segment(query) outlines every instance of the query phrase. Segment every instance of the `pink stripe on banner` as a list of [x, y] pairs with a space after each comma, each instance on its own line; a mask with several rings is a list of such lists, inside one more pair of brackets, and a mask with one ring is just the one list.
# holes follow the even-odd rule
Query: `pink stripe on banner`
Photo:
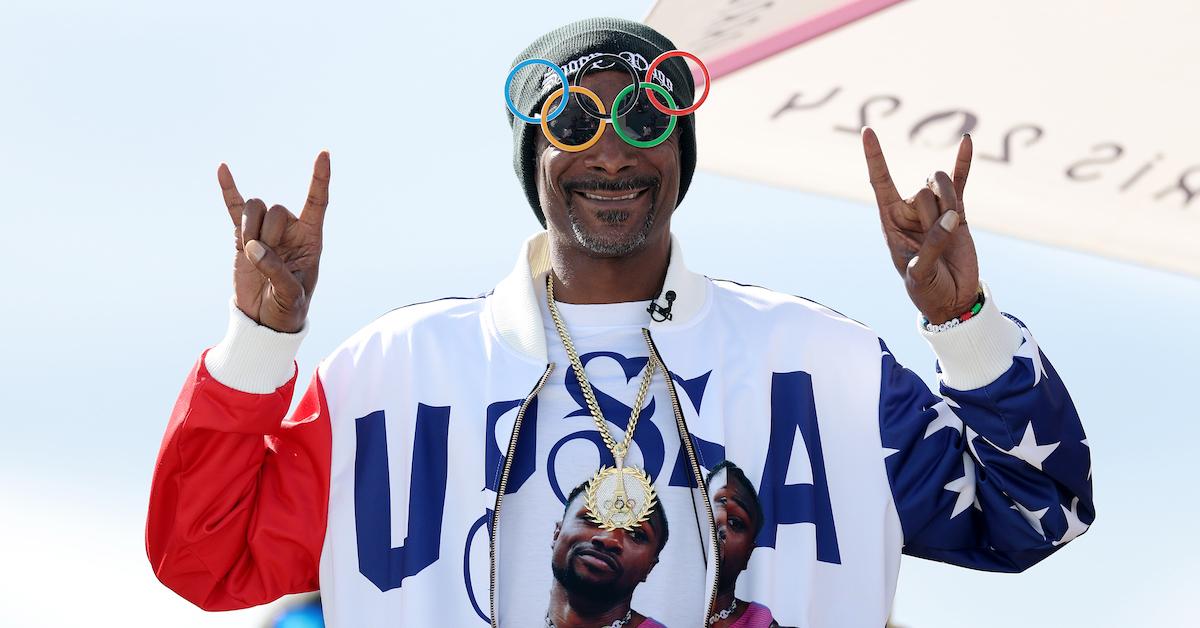
[[[904, 0], [854, 0], [827, 12], [798, 23], [778, 33], [769, 36], [722, 56], [711, 62], [706, 62], [713, 80], [824, 34], [900, 2]], [[701, 74], [696, 77], [697, 82], [703, 79]]]

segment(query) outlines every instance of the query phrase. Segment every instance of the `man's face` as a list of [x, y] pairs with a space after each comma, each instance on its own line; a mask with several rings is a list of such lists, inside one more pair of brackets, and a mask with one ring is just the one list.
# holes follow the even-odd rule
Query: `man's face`
[[[624, 141], [609, 127], [598, 142], [586, 150], [573, 153], [560, 150], [549, 143], [540, 129], [536, 131], [537, 184], [540, 202], [552, 237], [597, 257], [623, 257], [640, 251], [649, 243], [668, 237], [670, 217], [678, 199], [680, 168], [678, 132], [654, 148], [637, 148]], [[598, 95], [608, 111], [618, 93], [629, 85], [629, 75], [620, 70], [587, 73], [581, 84]], [[647, 98], [643, 90], [640, 97]]]
[[588, 519], [584, 496], [580, 495], [572, 502], [563, 521], [557, 524], [552, 543], [552, 570], [556, 578], [568, 592], [581, 594], [597, 602], [616, 602], [631, 594], [638, 584], [644, 581], [658, 560], [659, 531], [648, 521], [630, 531], [619, 529], [608, 531], [602, 529]]
[[750, 556], [755, 547], [755, 525], [753, 511], [750, 505], [755, 498], [741, 482], [727, 482], [728, 474], [722, 469], [710, 482], [711, 490], [710, 494], [721, 548], [721, 589], [735, 583], [738, 575], [747, 567]]

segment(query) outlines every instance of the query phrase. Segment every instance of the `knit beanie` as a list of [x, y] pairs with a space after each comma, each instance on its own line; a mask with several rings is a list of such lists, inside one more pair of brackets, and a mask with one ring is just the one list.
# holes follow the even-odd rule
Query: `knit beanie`
[[[670, 40], [645, 24], [620, 18], [590, 18], [565, 25], [538, 38], [515, 59], [510, 67], [530, 58], [544, 59], [561, 66], [570, 81], [591, 57], [598, 53], [616, 54], [624, 58], [643, 76], [650, 63], [662, 53], [676, 48]], [[546, 222], [539, 200], [535, 177], [536, 159], [536, 134], [541, 133], [540, 125], [527, 123], [507, 111], [507, 117], [513, 133], [513, 164], [517, 177], [538, 220], [545, 228]], [[536, 116], [548, 95], [562, 87], [561, 80], [553, 70], [544, 64], [530, 64], [516, 73], [509, 87], [509, 93], [517, 109], [529, 116]], [[695, 88], [691, 72], [683, 58], [676, 56], [659, 63], [653, 80], [670, 91], [679, 109], [692, 105]], [[676, 131], [679, 135], [680, 163], [679, 193], [676, 205], [681, 202], [692, 178], [696, 162], [694, 113], [678, 117]]]

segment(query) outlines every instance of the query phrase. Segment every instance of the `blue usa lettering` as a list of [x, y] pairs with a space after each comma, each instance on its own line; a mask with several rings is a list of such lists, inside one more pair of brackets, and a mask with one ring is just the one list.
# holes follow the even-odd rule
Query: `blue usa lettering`
[[[472, 550], [478, 534], [481, 530], [487, 530], [489, 543], [491, 536], [491, 523], [494, 511], [488, 508], [484, 514], [475, 522], [467, 533], [463, 556], [463, 574], [465, 589], [473, 609], [479, 618], [485, 622], [489, 622], [489, 615], [481, 608], [480, 601], [481, 596], [477, 596], [473, 584], [473, 580], [470, 567], [470, 561], [472, 554]], [[489, 601], [483, 598], [485, 602]]]
[[[391, 546], [391, 507], [385, 414], [379, 410], [356, 420], [355, 510], [360, 572], [383, 592], [400, 587], [404, 579], [415, 575], [439, 560], [447, 481], [449, 408], [418, 404], [408, 498], [408, 534], [399, 548]], [[818, 561], [841, 564], [810, 375], [800, 372], [772, 374], [770, 436], [759, 492], [766, 523], [756, 543], [774, 548], [779, 525], [813, 523]], [[517, 492], [536, 472], [537, 399], [527, 409], [505, 493]], [[486, 407], [485, 488], [496, 491], [505, 456], [494, 436], [496, 425], [505, 414], [517, 411], [523, 399], [495, 402]], [[644, 422], [634, 436], [650, 476], [655, 479], [663, 470], [665, 455], [664, 437], [652, 421]], [[546, 463], [550, 484], [561, 502], [572, 487], [560, 486], [554, 474], [555, 458], [564, 445], [580, 439], [593, 443], [603, 464], [614, 463], [594, 428], [566, 435], [551, 448]], [[487, 620], [471, 584], [469, 560], [473, 545], [492, 535], [490, 514], [482, 516], [464, 538], [463, 576], [475, 613]], [[802, 440], [813, 483], [785, 484], [798, 434]], [[702, 466], [709, 469], [725, 457], [725, 446], [689, 434]], [[624, 430], [631, 409], [599, 389], [596, 395], [606, 416]], [[710, 372], [688, 381], [671, 374], [698, 414]], [[687, 464], [686, 450], [681, 445], [669, 477], [670, 486], [696, 487]], [[617, 360], [631, 377], [638, 375], [647, 360], [607, 354], [589, 354], [586, 358], [605, 357]], [[564, 381], [580, 407], [567, 418], [588, 412], [572, 373]], [[652, 417], [656, 407], [654, 399], [642, 413], [646, 419]]]
[[[536, 455], [538, 407], [536, 396], [530, 403], [522, 419], [522, 429], [505, 489], [506, 494], [515, 493], [536, 471]], [[495, 435], [497, 425], [501, 417], [510, 412], [517, 412], [525, 399], [519, 399], [492, 403], [488, 406], [486, 413], [484, 485], [488, 490], [499, 491], [500, 472], [503, 467], [506, 451], [502, 451]]]
[[391, 547], [391, 503], [385, 415], [381, 409], [356, 420], [356, 444], [354, 501], [359, 571], [381, 591], [399, 588], [405, 578], [415, 575], [438, 560], [441, 546], [442, 525], [447, 483], [449, 407], [437, 407], [418, 404], [413, 449], [411, 478], [408, 495], [408, 534], [401, 546]]
[[[840, 564], [840, 556], [829, 493], [810, 374], [802, 372], [772, 373], [771, 400], [771, 426], [767, 457], [758, 491], [766, 524], [756, 540], [759, 546], [775, 547], [778, 526], [785, 524], [810, 523], [815, 525], [816, 555], [818, 561]], [[810, 484], [785, 484], [797, 432], [803, 440], [814, 481]]]

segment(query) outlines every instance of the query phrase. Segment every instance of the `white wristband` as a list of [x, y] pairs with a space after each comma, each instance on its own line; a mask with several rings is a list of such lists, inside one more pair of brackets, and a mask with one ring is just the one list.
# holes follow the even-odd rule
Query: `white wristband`
[[294, 377], [296, 373], [295, 358], [300, 345], [308, 330], [307, 320], [302, 329], [295, 333], [279, 332], [259, 324], [244, 314], [231, 299], [229, 323], [225, 337], [205, 354], [205, 366], [214, 379], [226, 386], [244, 392], [258, 394], [271, 393]]

